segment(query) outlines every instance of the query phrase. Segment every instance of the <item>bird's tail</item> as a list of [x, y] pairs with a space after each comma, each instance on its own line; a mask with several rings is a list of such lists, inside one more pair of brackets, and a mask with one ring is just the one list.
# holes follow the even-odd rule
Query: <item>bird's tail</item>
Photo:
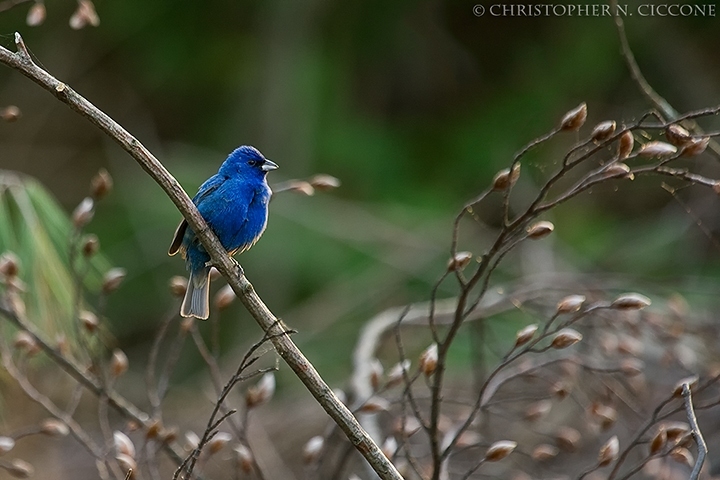
[[210, 267], [205, 267], [196, 271], [191, 271], [185, 296], [181, 306], [180, 314], [184, 317], [194, 317], [204, 320], [208, 318], [209, 314], [209, 307]]

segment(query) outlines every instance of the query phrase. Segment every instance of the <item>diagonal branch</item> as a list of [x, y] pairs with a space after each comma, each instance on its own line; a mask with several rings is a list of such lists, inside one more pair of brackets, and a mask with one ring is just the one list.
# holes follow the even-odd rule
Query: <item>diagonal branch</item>
[[30, 56], [19, 33], [15, 33], [16, 54], [0, 46], [0, 62], [18, 71], [54, 95], [61, 101], [95, 125], [128, 152], [165, 192], [185, 218], [209, 254], [214, 265], [221, 273], [250, 313], [265, 332], [271, 334], [271, 340], [277, 352], [290, 367], [323, 408], [340, 427], [348, 438], [382, 479], [402, 480], [397, 470], [363, 429], [352, 414], [336, 396], [287, 334], [287, 330], [268, 308], [254, 290], [252, 285], [225, 251], [216, 236], [209, 228], [189, 197], [176, 180], [145, 146], [115, 121], [67, 85], [54, 77], [35, 63]]

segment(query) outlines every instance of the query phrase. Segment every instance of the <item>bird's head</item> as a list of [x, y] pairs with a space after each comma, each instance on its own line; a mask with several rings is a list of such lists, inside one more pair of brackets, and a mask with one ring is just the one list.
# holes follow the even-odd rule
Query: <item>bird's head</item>
[[278, 165], [264, 157], [260, 151], [251, 146], [241, 146], [232, 152], [220, 168], [219, 173], [230, 176], [240, 174], [238, 175], [249, 177], [263, 177], [270, 171], [278, 168]]

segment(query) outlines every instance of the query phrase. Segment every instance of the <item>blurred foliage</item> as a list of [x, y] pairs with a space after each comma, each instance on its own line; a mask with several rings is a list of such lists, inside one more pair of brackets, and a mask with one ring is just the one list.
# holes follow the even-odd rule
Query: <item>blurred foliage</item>
[[[48, 5], [47, 21], [40, 27], [25, 27], [26, 5], [0, 14], [3, 45], [12, 46], [11, 31], [20, 30], [36, 59], [130, 130], [160, 158], [191, 195], [237, 144], [253, 144], [280, 165], [270, 183], [326, 171], [344, 181], [340, 190], [306, 199], [283, 193], [273, 200], [269, 227], [262, 241], [239, 259], [261, 295], [275, 311], [300, 331], [296, 338], [312, 347], [309, 356], [339, 379], [350, 362], [347, 352], [363, 322], [383, 308], [427, 298], [429, 288], [445, 265], [452, 219], [461, 203], [481, 190], [523, 144], [553, 127], [563, 113], [583, 101], [589, 102], [589, 125], [610, 118], [631, 120], [650, 107], [626, 72], [612, 18], [501, 18], [472, 15], [473, 2], [400, 1], [345, 4], [323, 0], [300, 2], [273, 0], [239, 2], [97, 1], [100, 27], [73, 31], [67, 26], [76, 2], [61, 0]], [[34, 175], [70, 210], [81, 200], [88, 179], [101, 164], [115, 176], [117, 189], [92, 224], [110, 259], [128, 270], [128, 282], [109, 300], [109, 313], [124, 344], [147, 344], [161, 314], [176, 307], [167, 290], [167, 279], [183, 270], [181, 262], [164, 255], [180, 214], [132, 160], [88, 123], [16, 73], [0, 69], [0, 105], [18, 104], [24, 116], [14, 124], [0, 124], [0, 166]], [[693, 188], [677, 193], [698, 218], [692, 216], [652, 178], [613, 189], [597, 189], [553, 213], [562, 268], [631, 273], [633, 282], [649, 280], [691, 290], [718, 276], [718, 248], [697, 225], [718, 232], [717, 199]], [[651, 84], [681, 111], [718, 103], [720, 64], [715, 47], [720, 41], [716, 18], [633, 17], [626, 19], [631, 44]], [[524, 169], [518, 194], [531, 195], [542, 176], [575, 139], [570, 136], [534, 152]], [[226, 349], [258, 337], [258, 330], [238, 304], [223, 313]], [[487, 228], [468, 226], [467, 249], [479, 250]], [[511, 262], [503, 278], [516, 279], [523, 269]]]
[[22, 282], [22, 295], [28, 318], [40, 328], [53, 341], [58, 334], [63, 334], [69, 339], [73, 339], [78, 331], [76, 318], [79, 305], [87, 308], [79, 288], [95, 294], [100, 290], [103, 272], [109, 268], [107, 260], [101, 255], [96, 255], [91, 259], [84, 258], [79, 250], [71, 253], [71, 249], [79, 249], [79, 242], [72, 240], [73, 236], [80, 238], [67, 215], [43, 186], [33, 179], [18, 173], [0, 170], [0, 253], [11, 252], [19, 259], [19, 277]]

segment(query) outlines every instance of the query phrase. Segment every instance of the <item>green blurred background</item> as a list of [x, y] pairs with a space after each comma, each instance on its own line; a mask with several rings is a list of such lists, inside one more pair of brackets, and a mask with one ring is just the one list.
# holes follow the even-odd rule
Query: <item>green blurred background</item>
[[[295, 338], [330, 382], [340, 383], [349, 373], [350, 350], [363, 323], [385, 308], [428, 299], [430, 288], [446, 265], [452, 219], [464, 201], [477, 194], [526, 142], [552, 128], [563, 113], [585, 100], [589, 108], [588, 128], [605, 119], [633, 120], [649, 107], [626, 70], [612, 18], [502, 18], [473, 16], [473, 1], [398, 1], [332, 2], [328, 0], [235, 2], [97, 1], [100, 26], [74, 31], [67, 26], [76, 2], [48, 1], [46, 23], [33, 29], [24, 25], [28, 4], [0, 13], [1, 42], [12, 49], [12, 33], [19, 30], [37, 61], [118, 121], [153, 151], [191, 195], [237, 144], [253, 144], [282, 167], [270, 176], [271, 183], [324, 172], [342, 179], [341, 189], [309, 197], [283, 192], [272, 201], [269, 227], [260, 243], [240, 258], [248, 276], [272, 310], [299, 331]], [[178, 306], [166, 287], [171, 275], [185, 274], [182, 260], [165, 255], [179, 216], [174, 206], [132, 159], [85, 120], [19, 74], [0, 67], [0, 105], [17, 104], [24, 115], [15, 123], [0, 123], [0, 168], [25, 172], [43, 183], [69, 213], [87, 193], [89, 179], [102, 166], [115, 178], [115, 192], [100, 204], [88, 231], [98, 234], [106, 258], [128, 270], [127, 281], [109, 302], [107, 313], [119, 346], [129, 351], [146, 349], [162, 316]], [[631, 284], [649, 283], [708, 302], [715, 296], [720, 250], [709, 235], [718, 231], [717, 198], [698, 188], [679, 193], [692, 212], [692, 216], [652, 178], [596, 189], [553, 213], [557, 234], [553, 244], [561, 270], [619, 274]], [[720, 19], [633, 17], [625, 19], [632, 47], [649, 80], [680, 112], [717, 104], [720, 98]], [[528, 156], [518, 194], [529, 194], [576, 137], [570, 134]], [[223, 351], [240, 351], [259, 337], [259, 330], [238, 303], [222, 314]], [[465, 249], [480, 251], [480, 230], [470, 227]], [[705, 159], [704, 174], [717, 174], [712, 160]], [[193, 371], [198, 365], [190, 355], [182, 371]], [[506, 279], [516, 278], [520, 268], [503, 272]], [[711, 120], [702, 124], [709, 130], [719, 126]]]

